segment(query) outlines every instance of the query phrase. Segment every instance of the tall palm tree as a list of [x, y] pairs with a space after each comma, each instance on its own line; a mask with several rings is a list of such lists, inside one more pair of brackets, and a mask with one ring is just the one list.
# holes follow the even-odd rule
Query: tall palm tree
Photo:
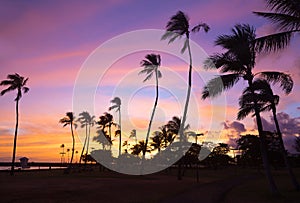
[[279, 193], [272, 176], [270, 167], [267, 156], [266, 141], [263, 132], [263, 128], [258, 104], [256, 97], [254, 96], [253, 83], [254, 77], [261, 77], [266, 79], [267, 81], [275, 83], [280, 83], [280, 87], [287, 92], [292, 91], [293, 83], [290, 75], [280, 72], [261, 72], [254, 74], [253, 69], [255, 66], [256, 59], [255, 44], [255, 29], [251, 26], [247, 24], [236, 24], [232, 30], [230, 35], [220, 35], [215, 42], [215, 44], [221, 46], [226, 50], [225, 53], [215, 54], [209, 57], [205, 64], [205, 68], [210, 69], [220, 69], [220, 73], [227, 73], [229, 74], [224, 74], [210, 80], [206, 85], [202, 93], [202, 98], [205, 99], [209, 97], [215, 97], [225, 90], [229, 89], [235, 85], [240, 79], [245, 79], [253, 97], [254, 107], [258, 131], [261, 142], [261, 150], [262, 158], [267, 178], [268, 178], [270, 190], [274, 195]]
[[158, 101], [159, 95], [158, 79], [162, 77], [162, 75], [159, 69], [159, 68], [161, 64], [161, 58], [159, 54], [158, 55], [154, 54], [148, 54], [144, 57], [146, 58], [140, 62], [140, 63], [143, 68], [144, 69], [140, 71], [139, 74], [146, 74], [146, 77], [143, 82], [147, 82], [146, 81], [151, 79], [154, 73], [155, 77], [156, 89], [156, 93], [155, 100], [151, 116], [148, 127], [145, 143], [145, 148], [143, 151], [143, 159], [145, 158], [145, 154], [147, 149], [148, 141], [150, 133], [151, 127], [153, 120], [154, 116]]
[[276, 25], [277, 33], [272, 34], [265, 36], [260, 37], [256, 39], [257, 49], [259, 51], [276, 51], [280, 49], [285, 48], [289, 43], [293, 34], [300, 33], [300, 9], [298, 0], [266, 0], [268, 8], [275, 12], [253, 12], [257, 15], [266, 18]]
[[76, 120], [81, 124], [81, 128], [85, 128], [86, 134], [83, 146], [80, 157], [79, 163], [81, 163], [82, 157], [85, 150], [85, 146], [87, 148], [86, 150], [86, 154], [88, 154], [89, 143], [90, 131], [90, 127], [94, 125], [94, 116], [92, 116], [86, 111], [84, 111], [79, 114], [79, 118]]
[[121, 99], [118, 97], [113, 97], [115, 98], [110, 101], [110, 102], [114, 104], [110, 107], [109, 106], [109, 111], [115, 109], [117, 113], [118, 111], [119, 113], [119, 133], [120, 131], [119, 136], [119, 157], [121, 154], [121, 145], [122, 139], [121, 120]]
[[209, 27], [206, 23], [200, 23], [195, 26], [190, 30], [189, 18], [184, 12], [180, 11], [179, 10], [176, 14], [171, 17], [166, 26], [166, 33], [162, 36], [162, 40], [164, 40], [169, 39], [169, 43], [171, 43], [175, 40], [182, 37], [183, 36], [186, 38], [184, 44], [183, 48], [181, 49], [181, 53], [184, 53], [188, 48], [189, 60], [188, 80], [188, 84], [186, 100], [182, 119], [181, 128], [179, 132], [181, 142], [184, 136], [184, 133], [183, 133], [186, 120], [189, 102], [190, 98], [192, 83], [192, 57], [190, 45], [190, 34], [191, 32], [195, 33], [200, 31], [201, 27], [205, 32], [208, 32], [210, 28]]
[[25, 78], [16, 73], [15, 74], [11, 74], [7, 75], [7, 79], [2, 81], [1, 81], [0, 85], [3, 86], [8, 86], [8, 87], [0, 92], [1, 96], [5, 95], [8, 92], [12, 91], [17, 90], [17, 95], [15, 99], [16, 105], [16, 121], [14, 138], [13, 151], [12, 162], [10, 175], [14, 175], [15, 157], [16, 153], [17, 139], [18, 130], [19, 118], [19, 100], [21, 99], [23, 91], [25, 93], [26, 93], [30, 90], [29, 89], [26, 85], [28, 78], [25, 79]]
[[[171, 141], [173, 141], [176, 135], [179, 135], [181, 126], [182, 123], [180, 118], [176, 116], [173, 116], [171, 120], [165, 125], [166, 130], [168, 134], [167, 140], [170, 142]], [[186, 134], [184, 132], [190, 128], [190, 126], [188, 123], [183, 130], [184, 135]], [[186, 136], [184, 136], [180, 139], [183, 141], [187, 141]]]
[[71, 157], [70, 164], [72, 164], [75, 148], [75, 139], [73, 129], [73, 125], [76, 129], [77, 125], [75, 122], [75, 117], [73, 113], [74, 112], [67, 112], [65, 117], [61, 118], [59, 122], [64, 125], [62, 126], [64, 127], [68, 125], [70, 125], [71, 132], [72, 138], [72, 150], [71, 148], [72, 152]]
[[[290, 165], [287, 154], [284, 144], [281, 131], [277, 117], [277, 109], [276, 107], [279, 103], [279, 97], [278, 95], [274, 95], [273, 91], [269, 83], [265, 80], [255, 80], [253, 83], [253, 89], [255, 92], [255, 96], [257, 99], [260, 111], [272, 111], [274, 122], [276, 127], [277, 135], [278, 135], [281, 147], [281, 152], [283, 157], [292, 182], [296, 190], [299, 190], [299, 184]], [[238, 119], [240, 120], [246, 117], [249, 113], [254, 112], [253, 99], [252, 94], [250, 88], [246, 88], [243, 93], [239, 100], [240, 106], [240, 108], [238, 114]], [[288, 94], [290, 92], [284, 92]]]

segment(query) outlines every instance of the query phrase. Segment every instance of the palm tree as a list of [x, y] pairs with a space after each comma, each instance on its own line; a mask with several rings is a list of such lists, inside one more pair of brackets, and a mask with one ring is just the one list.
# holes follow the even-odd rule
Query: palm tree
[[[277, 117], [277, 109], [276, 107], [279, 103], [279, 97], [278, 95], [274, 95], [273, 91], [269, 83], [265, 80], [257, 80], [253, 82], [253, 89], [255, 92], [255, 96], [257, 99], [260, 111], [272, 111], [273, 116], [276, 129], [279, 139], [281, 148], [281, 152], [283, 156], [287, 169], [291, 178], [292, 183], [297, 191], [298, 189], [299, 191], [299, 184], [290, 165], [285, 147], [284, 145], [281, 131]], [[240, 120], [246, 117], [249, 113], [254, 112], [253, 98], [252, 95], [250, 88], [246, 88], [243, 93], [239, 100], [240, 105], [240, 109], [238, 113], [238, 119]], [[284, 93], [288, 94], [291, 92], [286, 92]]]
[[255, 29], [247, 24], [238, 24], [233, 27], [231, 35], [220, 35], [214, 43], [223, 47], [226, 51], [225, 53], [215, 54], [209, 57], [205, 64], [205, 68], [220, 69], [220, 73], [227, 73], [229, 74], [224, 74], [210, 80], [206, 85], [202, 93], [202, 98], [205, 99], [209, 97], [215, 97], [225, 90], [229, 89], [235, 85], [242, 78], [247, 81], [253, 97], [254, 107], [258, 131], [261, 142], [261, 152], [265, 170], [269, 183], [270, 189], [273, 194], [277, 194], [279, 193], [272, 176], [270, 166], [268, 161], [265, 137], [263, 133], [263, 128], [257, 99], [254, 95], [253, 82], [254, 77], [261, 77], [266, 79], [267, 81], [275, 83], [280, 83], [280, 87], [287, 92], [292, 91], [293, 84], [290, 75], [279, 72], [261, 72], [254, 74], [253, 69], [255, 65], [256, 54], [255, 49]]
[[171, 17], [166, 26], [166, 33], [162, 36], [162, 40], [164, 40], [169, 39], [169, 43], [171, 43], [175, 40], [182, 37], [183, 36], [185, 36], [185, 42], [183, 48], [181, 49], [181, 53], [184, 53], [188, 48], [189, 59], [190, 59], [189, 63], [188, 78], [188, 86], [186, 99], [182, 120], [182, 122], [180, 126], [181, 127], [179, 133], [181, 142], [184, 136], [184, 133], [183, 133], [186, 120], [189, 102], [190, 98], [192, 83], [192, 57], [190, 45], [190, 32], [194, 33], [199, 32], [201, 28], [206, 32], [208, 32], [210, 28], [209, 27], [206, 23], [200, 23], [195, 26], [190, 30], [189, 19], [189, 18], [184, 12], [180, 11], [179, 10], [176, 14]]
[[118, 97], [113, 97], [115, 98], [111, 100], [111, 104], [112, 102], [113, 104], [110, 108], [109, 106], [109, 111], [115, 109], [116, 109], [116, 112], [119, 112], [119, 131], [120, 129], [119, 138], [119, 157], [121, 154], [121, 147], [122, 137], [121, 133], [122, 135], [121, 128], [121, 99]]
[[[173, 116], [171, 120], [165, 125], [166, 130], [168, 135], [166, 139], [169, 141], [167, 142], [172, 142], [175, 138], [176, 135], [179, 135], [181, 126], [182, 123], [180, 118], [176, 116]], [[183, 133], [190, 128], [190, 125], [188, 123], [183, 130]], [[181, 137], [182, 142], [183, 141], [187, 141], [186, 136]]]
[[26, 93], [30, 90], [29, 89], [26, 85], [28, 78], [25, 79], [25, 78], [16, 73], [15, 74], [11, 74], [7, 75], [7, 79], [2, 81], [1, 81], [0, 85], [3, 86], [8, 86], [8, 87], [0, 92], [1, 96], [5, 95], [8, 92], [15, 90], [17, 90], [17, 95], [14, 101], [16, 102], [16, 121], [14, 138], [13, 151], [12, 162], [10, 175], [14, 175], [15, 158], [16, 154], [17, 138], [18, 131], [19, 117], [19, 100], [20, 100], [22, 96], [22, 92]]
[[156, 131], [153, 133], [154, 135], [155, 136], [151, 137], [152, 141], [150, 144], [151, 147], [153, 147], [152, 151], [153, 150], [158, 150], [158, 154], [161, 150], [161, 149], [164, 145], [164, 138], [161, 133], [160, 131]]
[[108, 128], [110, 139], [111, 137], [111, 126], [116, 124], [113, 122], [113, 115], [109, 113], [105, 112], [104, 114], [106, 122], [106, 124]]
[[158, 79], [162, 77], [162, 75], [159, 69], [159, 68], [161, 64], [161, 59], [160, 55], [152, 54], [148, 54], [144, 57], [146, 58], [140, 62], [141, 66], [145, 68], [138, 73], [141, 74], [146, 74], [146, 77], [143, 82], [150, 80], [154, 73], [155, 77], [156, 87], [156, 95], [154, 104], [151, 116], [148, 127], [145, 143], [145, 148], [143, 151], [143, 159], [145, 158], [145, 154], [147, 149], [148, 141], [150, 133], [151, 127], [153, 120], [154, 116], [158, 101], [159, 93], [158, 83]]
[[105, 129], [107, 126], [108, 128], [108, 120], [105, 114], [100, 116], [98, 121], [95, 123], [99, 125], [97, 132], [98, 136], [96, 136], [92, 139], [95, 141], [103, 145], [103, 150], [107, 144], [108, 145], [111, 147], [112, 143], [111, 134], [109, 135]]
[[298, 0], [266, 0], [267, 6], [275, 12], [253, 12], [257, 15], [268, 19], [274, 24], [275, 24], [278, 32], [274, 34], [267, 35], [256, 39], [257, 51], [276, 51], [280, 49], [285, 48], [289, 43], [293, 34], [300, 32], [300, 9]]
[[71, 132], [72, 138], [72, 152], [71, 157], [70, 164], [72, 164], [74, 154], [75, 146], [75, 139], [73, 129], [73, 125], [76, 129], [77, 125], [75, 122], [75, 117], [73, 113], [74, 112], [67, 112], [65, 117], [61, 118], [59, 122], [64, 125], [62, 126], [64, 127], [68, 125], [70, 125]]
[[139, 143], [132, 146], [134, 147], [130, 148], [132, 150], [131, 154], [136, 155], [138, 156], [140, 153], [144, 153], [143, 152], [145, 149], [145, 147], [147, 152], [149, 152], [151, 151], [147, 148], [146, 147], [146, 144], [144, 140], [140, 141], [139, 142]]
[[86, 154], [88, 154], [89, 143], [90, 133], [90, 127], [94, 125], [94, 116], [92, 116], [86, 111], [84, 111], [79, 114], [79, 118], [76, 120], [81, 123], [81, 128], [85, 128], [86, 134], [83, 146], [80, 157], [79, 163], [81, 163], [82, 157], [86, 146], [86, 149], [87, 147]]
[[129, 139], [130, 138], [134, 138], [135, 140], [135, 144], [137, 144], [137, 138], [136, 131], [134, 128], [130, 133]]

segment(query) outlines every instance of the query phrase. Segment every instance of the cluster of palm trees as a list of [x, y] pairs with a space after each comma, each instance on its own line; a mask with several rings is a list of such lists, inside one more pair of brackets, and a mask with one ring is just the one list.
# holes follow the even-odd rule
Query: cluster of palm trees
[[[268, 7], [274, 12], [254, 12], [256, 15], [264, 17], [270, 20], [274, 24], [277, 29], [276, 33], [257, 38], [255, 34], [255, 28], [248, 24], [238, 24], [233, 27], [230, 34], [224, 35], [220, 35], [215, 41], [215, 45], [223, 47], [224, 52], [211, 55], [204, 63], [204, 69], [217, 69], [221, 74], [207, 82], [202, 92], [202, 99], [212, 98], [231, 88], [241, 80], [245, 80], [247, 85], [239, 100], [240, 107], [237, 118], [242, 119], [253, 112], [256, 120], [260, 143], [261, 153], [265, 172], [269, 182], [270, 189], [273, 194], [279, 193], [272, 176], [268, 159], [265, 132], [263, 127], [260, 113], [263, 111], [272, 111], [277, 133], [280, 139], [281, 150], [295, 188], [299, 190], [299, 185], [288, 162], [286, 151], [283, 143], [281, 130], [276, 115], [276, 106], [279, 102], [279, 96], [273, 94], [272, 85], [278, 84], [285, 94], [289, 94], [292, 90], [293, 86], [293, 81], [290, 75], [282, 72], [270, 71], [255, 72], [256, 62], [256, 57], [262, 52], [266, 52], [277, 51], [286, 47], [289, 43], [294, 33], [299, 33], [300, 29], [300, 11], [299, 2], [294, 0], [266, 0]], [[190, 29], [189, 17], [182, 11], [179, 11], [171, 17], [166, 26], [166, 31], [162, 38], [170, 43], [179, 38], [185, 38], [181, 52], [184, 53], [187, 49], [189, 57], [188, 80], [186, 98], [183, 114], [181, 118], [175, 117], [167, 124], [161, 127], [159, 131], [155, 131], [150, 145], [153, 149], [149, 149], [148, 145], [151, 128], [159, 98], [159, 88], [158, 81], [162, 76], [159, 68], [161, 64], [161, 59], [160, 55], [151, 53], [145, 56], [145, 59], [139, 64], [144, 68], [139, 74], [146, 74], [145, 82], [154, 76], [156, 85], [156, 94], [152, 112], [147, 130], [146, 139], [138, 142], [136, 136], [136, 131], [132, 131], [131, 138], [135, 138], [135, 144], [131, 149], [133, 154], [142, 154], [144, 159], [146, 152], [153, 150], [160, 150], [167, 147], [174, 139], [177, 134], [180, 141], [184, 141], [185, 137], [186, 123], [191, 92], [193, 63], [190, 44], [190, 35], [201, 30], [208, 32], [210, 28], [206, 23], [201, 23]], [[80, 118], [77, 120], [85, 130], [86, 134], [80, 159], [84, 153], [88, 154], [90, 138], [90, 129], [95, 123], [99, 125], [98, 133], [104, 136], [110, 145], [112, 144], [111, 127], [114, 125], [118, 127], [115, 133], [119, 138], [119, 155], [121, 155], [122, 130], [121, 129], [121, 99], [117, 97], [110, 101], [114, 104], [108, 110], [115, 109], [119, 114], [119, 120], [118, 124], [114, 123], [112, 115], [107, 113], [99, 117], [99, 121], [95, 122], [95, 118], [87, 112], [83, 112], [79, 114]], [[26, 93], [29, 89], [25, 86], [28, 79], [17, 74], [12, 75], [8, 75], [8, 79], [1, 82], [0, 85], [9, 85], [9, 87], [1, 92], [2, 95], [11, 90], [17, 90], [16, 105], [16, 122], [13, 157], [12, 162], [12, 175], [15, 156], [18, 122], [18, 104], [23, 92]], [[59, 121], [65, 126], [69, 125], [71, 130], [73, 143], [71, 159], [70, 163], [72, 163], [74, 153], [75, 143], [73, 128], [76, 128], [75, 115], [71, 112], [67, 112], [65, 116]], [[181, 165], [179, 161], [178, 167], [180, 175]], [[102, 143], [97, 137], [93, 139]]]

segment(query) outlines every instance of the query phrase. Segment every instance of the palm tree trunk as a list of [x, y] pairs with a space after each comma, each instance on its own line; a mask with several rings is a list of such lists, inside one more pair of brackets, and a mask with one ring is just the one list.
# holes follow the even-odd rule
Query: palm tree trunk
[[284, 161], [291, 179], [291, 181], [296, 190], [299, 191], [300, 189], [300, 187], [295, 175], [289, 162], [287, 154], [285, 149], [283, 140], [281, 131], [279, 125], [276, 113], [276, 108], [273, 104], [272, 106], [272, 111], [275, 124], [277, 132], [277, 133], [279, 137], [281, 148], [281, 152], [284, 159]]
[[256, 97], [254, 96], [254, 92], [252, 89], [252, 80], [248, 80], [249, 87], [251, 88], [252, 93], [254, 101], [254, 106], [256, 119], [258, 131], [259, 133], [260, 143], [260, 147], [262, 159], [266, 175], [267, 179], [268, 179], [269, 187], [270, 190], [273, 195], [279, 195], [279, 192], [272, 175], [267, 153], [267, 150], [265, 136], [263, 131], [262, 120], [261, 122], [260, 112], [257, 103]]
[[87, 130], [87, 123], [86, 126], [86, 134], [84, 143], [80, 157], [79, 163], [81, 163], [82, 158], [85, 148], [87, 140], [87, 135], [88, 137]]
[[12, 162], [10, 175], [13, 176], [14, 174], [15, 158], [16, 153], [17, 137], [18, 127], [19, 113], [18, 109], [19, 105], [19, 101], [17, 98], [16, 105], [16, 120], [15, 133], [14, 137], [13, 150]]
[[89, 152], [89, 148], [90, 136], [90, 127], [91, 127], [89, 123], [88, 135], [87, 144], [86, 154], [90, 153]]
[[121, 146], [122, 138], [121, 133], [122, 135], [121, 126], [121, 107], [119, 110], [119, 127], [120, 131], [119, 140], [119, 157], [121, 154]]
[[[184, 128], [186, 120], [188, 108], [190, 98], [192, 82], [192, 59], [191, 50], [189, 42], [189, 38], [187, 36], [188, 43], [187, 41], [188, 45], [187, 45], [189, 56], [190, 62], [189, 66], [188, 79], [188, 85], [186, 99], [183, 115], [179, 131], [180, 141], [180, 142], [184, 141]], [[180, 159], [178, 163], [178, 180], [180, 180], [182, 179], [181, 168], [182, 164]]]
[[70, 124], [71, 128], [72, 138], [73, 145], [72, 146], [72, 152], [71, 156], [70, 165], [72, 164], [73, 156], [74, 156], [75, 144], [75, 140], [73, 130], [73, 126], [71, 122], [71, 126]]
[[145, 145], [143, 151], [143, 160], [145, 159], [145, 155], [147, 150], [147, 148], [149, 137], [150, 132], [154, 116], [158, 101], [159, 94], [158, 87], [158, 73], [156, 68], [155, 72], [156, 82], [156, 96], [154, 104], [153, 109], [151, 116], [150, 123], [149, 121], [148, 129], [146, 137]]

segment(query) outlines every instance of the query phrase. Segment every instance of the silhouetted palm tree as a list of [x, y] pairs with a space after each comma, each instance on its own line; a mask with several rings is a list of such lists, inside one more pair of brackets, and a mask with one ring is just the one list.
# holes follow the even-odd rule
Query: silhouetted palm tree
[[108, 144], [111, 148], [112, 143], [111, 134], [109, 135], [105, 129], [107, 126], [108, 128], [108, 120], [106, 116], [105, 117], [105, 113], [104, 115], [100, 116], [98, 121], [95, 123], [99, 125], [97, 132], [98, 136], [96, 136], [92, 139], [95, 141], [103, 145], [103, 150]]
[[151, 148], [152, 147], [154, 148], [151, 150], [155, 151], [153, 150], [158, 150], [158, 152], [160, 152], [162, 147], [164, 146], [164, 138], [160, 131], [156, 131], [153, 133], [154, 135], [155, 136], [151, 137], [152, 142], [150, 144]]
[[139, 74], [146, 74], [146, 77], [143, 82], [150, 80], [154, 73], [155, 77], [156, 89], [156, 93], [155, 100], [151, 116], [148, 127], [145, 143], [145, 148], [143, 151], [143, 158], [145, 158], [145, 154], [147, 149], [148, 141], [150, 133], [151, 127], [153, 120], [154, 116], [158, 101], [159, 95], [158, 79], [162, 77], [161, 73], [159, 69], [159, 68], [161, 64], [161, 59], [160, 55], [152, 54], [148, 54], [144, 57], [146, 58], [140, 62], [141, 65], [144, 69], [139, 72]]
[[151, 151], [147, 148], [146, 147], [145, 141], [144, 140], [140, 141], [139, 142], [139, 143], [132, 146], [134, 147], [130, 148], [132, 150], [131, 154], [136, 155], [138, 156], [141, 152], [142, 153], [145, 148], [146, 148], [147, 152], [149, 152]]
[[130, 133], [129, 139], [130, 138], [134, 138], [135, 140], [135, 144], [137, 144], [137, 138], [136, 131], [134, 128]]
[[121, 154], [121, 146], [122, 138], [121, 117], [121, 99], [119, 97], [115, 97], [112, 101], [111, 99], [111, 103], [113, 103], [113, 104], [110, 108], [109, 106], [109, 111], [115, 109], [116, 109], [116, 112], [119, 112], [119, 132], [120, 130], [119, 137], [119, 157]]
[[189, 102], [190, 98], [192, 83], [192, 57], [190, 45], [190, 32], [199, 32], [201, 28], [206, 32], [208, 32], [210, 28], [209, 27], [206, 23], [200, 23], [195, 26], [190, 30], [189, 19], [189, 18], [184, 12], [180, 11], [179, 11], [174, 15], [173, 15], [169, 21], [166, 26], [166, 33], [162, 36], [162, 40], [164, 40], [169, 39], [169, 43], [171, 43], [175, 40], [182, 37], [183, 36], [186, 38], [185, 41], [183, 48], [181, 49], [181, 53], [184, 53], [187, 48], [188, 50], [190, 62], [189, 63], [188, 80], [188, 84], [186, 100], [182, 119], [181, 127], [179, 135], [180, 137], [180, 141], [182, 141], [183, 136], [184, 138], [184, 133], [183, 133], [186, 120]]
[[270, 82], [276, 83], [280, 83], [281, 88], [287, 92], [292, 90], [293, 85], [291, 77], [287, 74], [279, 72], [262, 72], [254, 74], [253, 69], [255, 65], [256, 54], [255, 49], [255, 29], [249, 25], [245, 24], [237, 24], [232, 30], [232, 35], [220, 35], [214, 43], [223, 47], [226, 51], [225, 53], [212, 55], [205, 63], [205, 68], [220, 69], [220, 73], [227, 73], [229, 74], [224, 74], [210, 80], [206, 85], [202, 93], [202, 98], [204, 99], [208, 97], [215, 97], [225, 90], [229, 89], [235, 85], [242, 78], [246, 80], [253, 96], [254, 106], [257, 125], [258, 130], [261, 141], [261, 152], [265, 170], [269, 183], [270, 189], [273, 194], [278, 194], [278, 190], [271, 174], [270, 166], [268, 161], [265, 137], [263, 133], [263, 128], [260, 115], [260, 111], [252, 88], [253, 84], [253, 80], [255, 76], [259, 76]]
[[81, 123], [81, 128], [85, 128], [86, 134], [82, 150], [80, 157], [79, 163], [81, 163], [81, 162], [85, 148], [85, 147], [87, 148], [86, 153], [87, 155], [88, 153], [89, 144], [90, 132], [90, 127], [94, 125], [94, 116], [92, 116], [86, 111], [84, 111], [79, 114], [79, 118], [76, 120]]
[[75, 139], [73, 129], [73, 125], [76, 129], [77, 125], [75, 122], [75, 117], [73, 113], [74, 112], [67, 112], [65, 117], [61, 118], [59, 122], [64, 125], [62, 126], [64, 127], [68, 125], [70, 125], [71, 132], [72, 138], [72, 152], [71, 157], [70, 164], [72, 164], [75, 148]]
[[300, 8], [299, 4], [300, 4], [298, 0], [266, 0], [267, 6], [275, 12], [254, 12], [256, 15], [261, 16], [266, 18], [275, 24], [278, 32], [273, 34], [257, 38], [256, 40], [257, 50], [260, 51], [276, 51], [280, 49], [285, 48], [289, 43], [293, 34], [300, 32]]
[[15, 157], [16, 153], [17, 141], [18, 128], [19, 120], [19, 100], [20, 100], [22, 96], [22, 92], [26, 93], [30, 90], [29, 89], [26, 85], [28, 78], [25, 79], [25, 78], [16, 73], [15, 74], [11, 74], [7, 75], [7, 79], [2, 81], [1, 81], [0, 85], [3, 86], [8, 86], [8, 87], [0, 92], [1, 96], [5, 95], [8, 92], [12, 91], [17, 90], [17, 95], [15, 99], [16, 105], [16, 121], [14, 138], [13, 149], [12, 163], [10, 175], [14, 175]]
[[[176, 116], [175, 116], [165, 125], [168, 135], [168, 141], [173, 140], [177, 136], [175, 135], [179, 135], [180, 131], [180, 128], [182, 123], [180, 118]], [[184, 132], [190, 128], [190, 126], [188, 123], [183, 130], [184, 135], [186, 134]], [[181, 139], [183, 141], [187, 141], [186, 136], [183, 136]]]
[[[276, 106], [278, 105], [279, 101], [279, 97], [278, 95], [274, 95], [273, 91], [269, 83], [265, 80], [257, 80], [253, 82], [253, 89], [255, 92], [255, 96], [257, 99], [258, 104], [260, 111], [272, 111], [273, 116], [275, 125], [276, 127], [277, 135], [278, 135], [281, 147], [281, 152], [283, 156], [286, 165], [291, 178], [292, 183], [297, 191], [298, 189], [299, 191], [299, 184], [294, 174], [289, 162], [286, 150], [284, 144], [281, 131], [279, 125], [279, 123], [277, 117], [277, 111]], [[249, 87], [244, 90], [243, 95], [239, 98], [240, 108], [238, 114], [238, 118], [239, 120], [245, 118], [249, 113], [254, 112], [254, 107], [253, 96]], [[290, 92], [286, 92], [287, 94]]]
[[111, 137], [112, 132], [111, 134], [111, 129], [112, 125], [116, 125], [115, 124], [113, 121], [113, 115], [109, 113], [105, 112], [104, 114], [107, 127], [108, 127], [109, 135], [110, 139], [112, 136]]

